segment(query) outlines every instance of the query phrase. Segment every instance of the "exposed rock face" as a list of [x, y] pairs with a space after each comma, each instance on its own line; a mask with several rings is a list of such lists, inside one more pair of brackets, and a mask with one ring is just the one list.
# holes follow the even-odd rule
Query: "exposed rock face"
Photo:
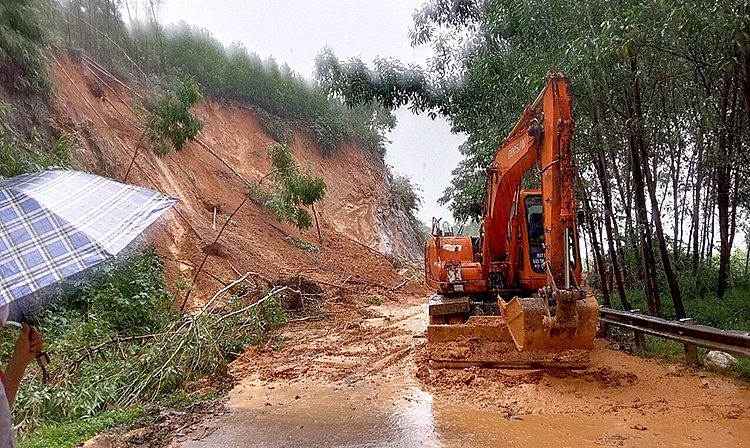
[[377, 207], [377, 222], [380, 241], [378, 249], [385, 253], [398, 255], [402, 257], [414, 260], [424, 258], [424, 245], [420, 240], [418, 234], [413, 230], [410, 218], [407, 213], [401, 210], [388, 206], [388, 200], [384, 201], [379, 197], [380, 202], [385, 202]]

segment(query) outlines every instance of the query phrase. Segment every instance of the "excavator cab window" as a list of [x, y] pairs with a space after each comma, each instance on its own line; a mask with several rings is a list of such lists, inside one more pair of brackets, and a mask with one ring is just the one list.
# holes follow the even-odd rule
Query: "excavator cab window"
[[540, 195], [534, 195], [525, 197], [524, 203], [526, 211], [526, 219], [529, 248], [529, 258], [532, 269], [538, 273], [544, 272], [545, 253], [544, 246], [544, 228], [542, 200]]

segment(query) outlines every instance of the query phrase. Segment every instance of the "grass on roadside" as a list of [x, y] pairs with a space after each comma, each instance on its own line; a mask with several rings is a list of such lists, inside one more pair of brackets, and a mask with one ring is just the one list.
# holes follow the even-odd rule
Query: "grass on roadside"
[[[673, 364], [684, 364], [685, 360], [684, 345], [678, 342], [665, 339], [650, 335], [645, 335], [646, 346], [643, 348], [636, 348], [634, 344], [632, 331], [620, 329], [616, 327], [612, 327], [612, 334], [610, 339], [614, 340], [620, 348], [633, 354], [642, 357], [661, 361]], [[725, 372], [725, 375], [739, 380], [745, 383], [750, 389], [750, 359], [740, 357], [736, 357], [738, 363]], [[704, 359], [709, 350], [704, 348], [698, 347], [698, 356], [700, 364], [703, 365]]]
[[18, 448], [73, 448], [98, 434], [121, 425], [126, 426], [131, 425], [146, 414], [143, 406], [129, 409], [122, 409], [103, 413], [97, 416], [92, 417], [57, 425], [43, 426], [37, 430], [33, 437], [20, 440]]
[[[194, 315], [177, 313], [172, 309], [173, 299], [164, 286], [163, 265], [154, 248], [150, 247], [134, 256], [121, 266], [108, 266], [93, 280], [79, 280], [75, 292], [47, 307], [42, 313], [38, 323], [47, 341], [52, 360], [48, 367], [50, 381], [42, 383], [40, 369], [35, 365], [31, 365], [19, 391], [14, 409], [18, 438], [26, 446], [65, 446], [127, 421], [134, 414], [129, 410], [150, 405], [169, 406], [202, 398], [186, 392], [192, 383], [203, 378], [212, 378], [221, 383], [231, 361], [248, 346], [264, 342], [269, 332], [284, 324], [287, 318], [281, 302], [283, 292], [278, 288], [270, 292], [262, 288], [238, 287], [221, 295], [201, 313]], [[0, 334], [0, 354], [9, 355], [18, 330], [5, 329]]]

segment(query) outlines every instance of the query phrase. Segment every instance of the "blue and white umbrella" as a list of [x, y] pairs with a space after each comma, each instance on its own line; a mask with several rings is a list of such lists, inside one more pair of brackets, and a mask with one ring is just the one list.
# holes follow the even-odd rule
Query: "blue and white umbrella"
[[0, 306], [22, 298], [115, 256], [165, 211], [176, 203], [177, 199], [149, 189], [121, 183], [88, 173], [73, 171], [47, 171], [39, 173], [27, 174], [0, 181]]

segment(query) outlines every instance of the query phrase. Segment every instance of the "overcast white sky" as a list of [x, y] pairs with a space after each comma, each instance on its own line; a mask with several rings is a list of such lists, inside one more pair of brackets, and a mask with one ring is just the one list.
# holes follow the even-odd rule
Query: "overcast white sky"
[[[429, 47], [411, 48], [407, 33], [412, 24], [412, 13], [423, 4], [423, 0], [164, 0], [158, 13], [161, 23], [168, 24], [183, 20], [192, 25], [207, 29], [225, 45], [240, 41], [251, 51], [264, 58], [272, 56], [280, 63], [286, 62], [294, 71], [308, 78], [312, 77], [315, 56], [325, 46], [329, 46], [340, 59], [359, 57], [368, 64], [378, 57], [392, 57], [406, 63], [423, 63], [430, 54]], [[387, 137], [392, 141], [385, 161], [394, 167], [396, 171], [410, 176], [423, 189], [424, 203], [419, 217], [427, 223], [435, 216], [450, 218], [450, 213], [435, 202], [449, 182], [451, 172], [461, 158], [457, 148], [466, 137], [451, 134], [447, 123], [442, 118], [432, 122], [426, 115], [414, 116], [407, 110], [398, 110], [398, 127]]]

